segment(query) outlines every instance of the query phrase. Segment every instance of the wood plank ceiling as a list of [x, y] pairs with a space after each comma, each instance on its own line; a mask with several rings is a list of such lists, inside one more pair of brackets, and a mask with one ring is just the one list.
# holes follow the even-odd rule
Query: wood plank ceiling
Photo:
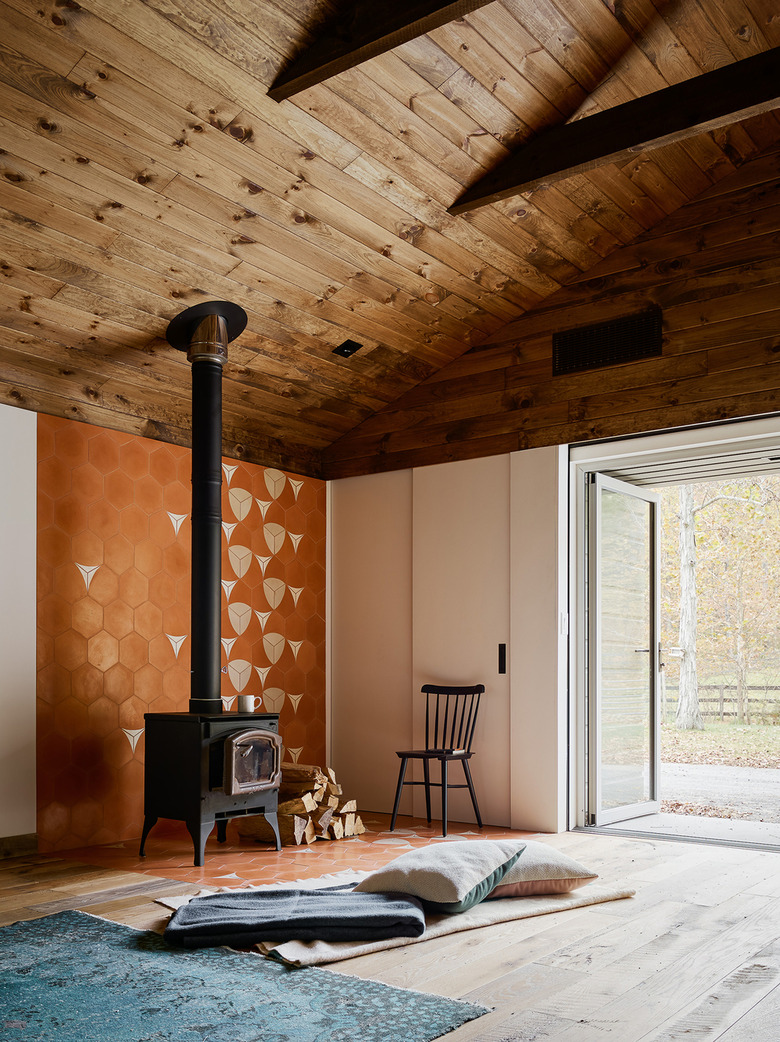
[[[327, 0], [0, 0], [0, 402], [188, 445], [190, 366], [164, 339], [168, 321], [189, 305], [214, 298], [235, 301], [248, 312], [248, 328], [230, 347], [223, 386], [225, 454], [314, 476], [322, 473], [322, 453], [348, 432], [649, 229], [780, 138], [776, 101], [725, 103], [714, 122], [691, 111], [688, 123], [710, 127], [691, 136], [675, 131], [659, 146], [610, 152], [519, 191], [456, 213], [463, 194], [556, 129], [780, 47], [778, 0], [497, 0], [493, 3], [427, 4], [456, 17], [278, 102], [268, 89], [309, 46], [349, 26], [349, 4]], [[363, 345], [350, 359], [332, 353], [347, 338]], [[409, 22], [420, 3], [399, 3]]]

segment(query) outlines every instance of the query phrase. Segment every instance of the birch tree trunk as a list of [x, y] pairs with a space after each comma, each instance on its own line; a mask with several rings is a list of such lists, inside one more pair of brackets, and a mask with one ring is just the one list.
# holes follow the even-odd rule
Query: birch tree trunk
[[682, 485], [679, 489], [680, 521], [679, 536], [680, 566], [680, 605], [679, 646], [682, 652], [680, 667], [678, 701], [675, 724], [678, 729], [705, 729], [699, 708], [696, 657], [697, 602], [696, 581], [696, 552], [694, 524], [693, 488], [689, 485]]
[[735, 660], [737, 680], [736, 702], [737, 706], [737, 722], [741, 724], [750, 722], [748, 710], [748, 656], [745, 635], [745, 599], [743, 593], [742, 571], [740, 567], [738, 577], [735, 646]]

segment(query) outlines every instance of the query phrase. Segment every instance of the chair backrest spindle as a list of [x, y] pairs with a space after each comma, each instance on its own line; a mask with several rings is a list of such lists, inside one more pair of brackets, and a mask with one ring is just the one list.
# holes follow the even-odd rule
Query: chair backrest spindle
[[460, 749], [470, 752], [475, 729], [481, 694], [485, 691], [482, 684], [464, 687], [424, 685], [422, 690], [426, 695], [426, 709], [425, 740], [427, 749]]

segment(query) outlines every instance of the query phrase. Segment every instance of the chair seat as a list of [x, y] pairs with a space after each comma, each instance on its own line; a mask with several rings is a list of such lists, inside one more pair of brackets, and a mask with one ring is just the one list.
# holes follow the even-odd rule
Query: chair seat
[[401, 758], [438, 759], [444, 758], [451, 759], [458, 759], [469, 758], [473, 755], [470, 751], [463, 749], [427, 749], [425, 750], [417, 750], [397, 751], [396, 755]]

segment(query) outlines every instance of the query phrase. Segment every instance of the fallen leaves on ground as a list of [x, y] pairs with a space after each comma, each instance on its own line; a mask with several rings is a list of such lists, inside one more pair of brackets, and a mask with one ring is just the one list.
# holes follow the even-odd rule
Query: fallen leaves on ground
[[661, 805], [661, 812], [682, 815], [727, 819], [755, 820], [752, 812], [741, 812], [732, 807], [718, 807], [672, 800], [662, 800]]
[[780, 769], [780, 727], [751, 728], [729, 725], [725, 728], [708, 728], [703, 731], [679, 731], [673, 725], [661, 727], [661, 761], [667, 763], [705, 764], [772, 769]]

